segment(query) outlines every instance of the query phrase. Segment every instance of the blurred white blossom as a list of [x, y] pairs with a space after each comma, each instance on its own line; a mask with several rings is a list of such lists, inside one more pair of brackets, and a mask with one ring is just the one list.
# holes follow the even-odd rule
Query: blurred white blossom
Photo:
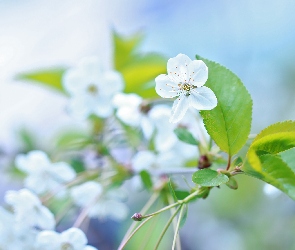
[[90, 57], [89, 58], [85, 58], [80, 62], [76, 68], [69, 69], [64, 75], [63, 80], [63, 85], [65, 89], [71, 97], [69, 107], [69, 111], [74, 118], [81, 119], [86, 119], [89, 115], [94, 114], [100, 117], [105, 118], [111, 115], [113, 111], [112, 99], [115, 94], [122, 91], [124, 87], [123, 77], [116, 71], [111, 70], [107, 71], [103, 71], [101, 63], [97, 57]]
[[22, 154], [17, 156], [15, 161], [16, 167], [27, 174], [27, 176], [24, 181], [25, 187], [39, 194], [44, 193], [48, 191], [55, 191], [59, 188], [59, 194], [62, 194], [63, 188], [61, 184], [68, 182], [72, 180], [76, 177], [76, 173], [71, 166], [64, 162], [52, 163], [44, 152], [40, 151], [32, 151], [26, 155]]
[[6, 210], [2, 207], [0, 207], [0, 249], [10, 250], [27, 249], [29, 250], [34, 248], [35, 239], [37, 234], [37, 230], [33, 228], [29, 227], [25, 225], [21, 222], [16, 222], [14, 214]]
[[115, 220], [121, 220], [125, 219], [128, 215], [128, 208], [121, 200], [125, 198], [124, 190], [120, 189], [120, 188], [107, 191], [104, 193], [102, 193], [103, 189], [99, 183], [92, 181], [87, 182], [82, 184], [71, 189], [71, 195], [76, 205], [84, 208], [88, 208], [88, 216], [94, 218], [96, 217], [102, 219], [108, 217]]
[[5, 195], [5, 199], [6, 203], [10, 205], [13, 209], [15, 217], [15, 221], [25, 226], [33, 227], [37, 227], [43, 229], [47, 229], [51, 230], [55, 227], [55, 223], [54, 216], [47, 207], [43, 206], [41, 202], [37, 196], [27, 189], [22, 189], [18, 191], [7, 191]]
[[208, 68], [202, 60], [192, 60], [184, 54], [178, 54], [177, 56], [168, 60], [167, 67], [167, 71], [168, 75], [162, 74], [156, 77], [156, 91], [162, 98], [169, 98], [178, 97], [174, 102], [172, 109], [172, 113], [169, 122], [175, 123], [181, 120], [184, 116], [189, 107], [192, 107], [199, 110], [210, 110], [216, 107], [217, 103], [217, 99], [212, 90], [207, 87], [203, 86], [208, 78]]
[[145, 137], [148, 139], [150, 138], [153, 132], [153, 125], [150, 121], [148, 114], [149, 109], [148, 104], [145, 104], [143, 99], [139, 96], [135, 94], [128, 94], [120, 93], [114, 96], [113, 102], [117, 110], [116, 114], [119, 119], [126, 124], [130, 126], [136, 127], [140, 127]]
[[54, 231], [45, 230], [40, 232], [37, 236], [36, 241], [36, 250], [64, 250], [62, 249], [69, 250], [95, 250], [96, 248], [91, 246], [87, 246], [87, 239], [84, 233], [80, 229], [76, 228], [71, 228], [61, 233], [58, 233]]

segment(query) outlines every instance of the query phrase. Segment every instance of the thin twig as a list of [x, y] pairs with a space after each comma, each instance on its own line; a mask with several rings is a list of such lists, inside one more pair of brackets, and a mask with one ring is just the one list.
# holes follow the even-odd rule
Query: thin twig
[[120, 245], [118, 249], [118, 250], [122, 250], [133, 236], [139, 229], [151, 219], [154, 217], [150, 217], [148, 218], [141, 223], [130, 235], [124, 243], [125, 244]]
[[[172, 250], [176, 249], [175, 248], [175, 244], [177, 246], [176, 247], [176, 248], [181, 250], [180, 237], [177, 237], [179, 232], [180, 223], [183, 215], [183, 211], [185, 207], [186, 206], [188, 205], [184, 204], [180, 206], [182, 207], [181, 208], [177, 224], [175, 231], [172, 247]], [[177, 245], [176, 244], [177, 243], [179, 242], [179, 246], [178, 243]]]
[[170, 218], [164, 228], [160, 236], [156, 245], [154, 249], [157, 250], [163, 238], [163, 237], [168, 229], [174, 218], [178, 213], [180, 209], [183, 206], [179, 206], [175, 212]]
[[[140, 212], [140, 214], [145, 214], [150, 208], [152, 206], [159, 196], [159, 193], [153, 193], [153, 194], [147, 202]], [[133, 221], [133, 222], [129, 228], [128, 229], [121, 242], [119, 246], [119, 249], [123, 246], [125, 241], [134, 229], [135, 227], [138, 223], [135, 221]]]

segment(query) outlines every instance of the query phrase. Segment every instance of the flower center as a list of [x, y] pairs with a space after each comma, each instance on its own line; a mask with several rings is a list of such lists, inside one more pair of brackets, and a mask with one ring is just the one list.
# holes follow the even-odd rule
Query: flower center
[[191, 95], [190, 94], [190, 92], [194, 87], [193, 85], [186, 83], [179, 83], [178, 85], [181, 91], [186, 93], [184, 94], [187, 96]]
[[74, 250], [73, 246], [69, 243], [63, 243], [61, 247], [62, 250]]
[[98, 93], [98, 89], [97, 86], [93, 85], [95, 84], [90, 84], [87, 89], [87, 92], [91, 94], [92, 95], [96, 95]]

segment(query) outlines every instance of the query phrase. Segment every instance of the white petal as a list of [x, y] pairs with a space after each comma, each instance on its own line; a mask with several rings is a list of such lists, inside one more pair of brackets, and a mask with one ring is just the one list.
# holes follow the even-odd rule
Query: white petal
[[108, 215], [111, 219], [118, 221], [120, 221], [126, 219], [128, 215], [129, 211], [128, 207], [123, 203], [115, 200], [109, 200], [105, 201], [105, 206], [107, 207]]
[[194, 60], [188, 65], [189, 71], [190, 83], [194, 85], [195, 86], [200, 87], [204, 85], [208, 78], [208, 68], [205, 63], [201, 60]]
[[73, 96], [75, 97], [71, 98], [69, 105], [69, 111], [72, 116], [76, 119], [80, 120], [84, 120], [89, 116], [91, 112], [89, 103], [86, 98], [87, 97], [81, 96]]
[[169, 150], [178, 140], [176, 136], [173, 132], [173, 130], [162, 128], [164, 129], [158, 129], [157, 133], [155, 136], [155, 147], [157, 151], [161, 152]]
[[29, 174], [39, 172], [50, 167], [51, 163], [47, 155], [42, 151], [35, 150], [30, 152], [26, 155], [18, 155], [16, 158], [15, 163], [17, 167], [18, 168], [23, 171]]
[[36, 249], [52, 250], [60, 250], [61, 246], [61, 239], [60, 234], [54, 231], [44, 230], [39, 233], [36, 238]]
[[189, 97], [189, 102], [191, 106], [199, 110], [210, 110], [216, 107], [217, 105], [217, 99], [214, 93], [210, 88], [203, 86], [204, 87], [197, 88], [191, 91], [191, 93]]
[[104, 76], [102, 82], [100, 82], [99, 90], [100, 90], [103, 96], [112, 96], [117, 93], [123, 90], [124, 88], [124, 81], [122, 76], [119, 72], [115, 71], [108, 71], [104, 73]]
[[167, 75], [161, 74], [155, 78], [156, 84], [156, 90], [157, 94], [164, 98], [172, 98], [176, 96], [179, 88], [177, 84], [177, 83], [174, 82], [170, 80], [170, 79]]
[[40, 206], [37, 213], [36, 212], [35, 219], [34, 218], [31, 225], [33, 226], [34, 225], [39, 227], [39, 228], [51, 230], [54, 229], [55, 225], [55, 221], [54, 216], [48, 208], [44, 206]]
[[117, 108], [119, 108], [123, 106], [137, 107], [142, 103], [143, 99], [139, 96], [135, 94], [129, 94], [119, 93], [115, 95], [112, 101], [113, 101], [113, 105]]
[[143, 170], [147, 170], [151, 168], [153, 165], [155, 161], [156, 157], [154, 153], [150, 151], [139, 151], [133, 158], [131, 162], [133, 170], [139, 172]]
[[172, 168], [183, 167], [181, 164], [183, 163], [181, 158], [178, 154], [178, 151], [177, 153], [172, 151], [167, 151], [165, 152], [159, 153], [158, 157], [157, 158], [157, 166], [160, 168], [167, 168], [171, 169]]
[[139, 108], [128, 106], [122, 106], [122, 107], [118, 109], [117, 113], [117, 117], [126, 124], [135, 127], [140, 125], [141, 118], [142, 116], [138, 109]]
[[91, 108], [91, 113], [93, 113], [95, 114], [99, 117], [105, 118], [111, 115], [113, 111], [112, 100], [110, 97], [106, 96], [99, 96], [95, 103]]
[[192, 60], [187, 56], [183, 54], [178, 54], [177, 56], [168, 60], [167, 67], [168, 76], [175, 80], [175, 82], [179, 83], [180, 82], [188, 82], [189, 76], [188, 66], [191, 62]]
[[86, 84], [87, 86], [87, 80], [86, 82], [85, 76], [81, 70], [75, 69], [70, 69], [64, 73], [62, 80], [63, 88], [71, 95], [79, 94], [84, 91]]
[[87, 182], [82, 184], [71, 189], [71, 196], [76, 204], [83, 207], [88, 205], [92, 202], [101, 194], [103, 190], [101, 185], [98, 183], [93, 181], [89, 181]]
[[152, 122], [147, 116], [143, 115], [141, 118], [140, 124], [143, 134], [146, 139], [150, 139], [154, 131], [154, 126]]
[[176, 123], [181, 120], [184, 116], [189, 106], [189, 104], [188, 97], [187, 97], [183, 95], [179, 97], [174, 101], [174, 103], [172, 109], [172, 114], [170, 118], [169, 122], [174, 123]]
[[61, 238], [63, 243], [69, 243], [73, 248], [74, 249], [82, 249], [87, 243], [87, 239], [84, 233], [84, 232], [77, 228], [71, 228], [61, 233]]
[[48, 189], [47, 180], [44, 180], [42, 175], [38, 175], [31, 174], [33, 175], [29, 175], [24, 181], [24, 186], [29, 189], [33, 191], [37, 194], [41, 194], [47, 191], [49, 191]]
[[50, 172], [53, 178], [57, 181], [61, 183], [63, 182], [67, 182], [72, 180], [76, 177], [76, 173], [70, 165], [64, 162], [60, 162], [52, 164], [52, 167], [47, 171]]
[[83, 250], [98, 250], [98, 249], [92, 246], [87, 245], [87, 246], [84, 247]]

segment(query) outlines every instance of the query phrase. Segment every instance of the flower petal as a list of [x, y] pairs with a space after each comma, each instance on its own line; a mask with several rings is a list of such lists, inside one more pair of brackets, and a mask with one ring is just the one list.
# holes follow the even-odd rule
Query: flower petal
[[188, 67], [190, 80], [190, 83], [194, 85], [195, 86], [200, 87], [204, 85], [208, 78], [208, 68], [205, 63], [201, 60], [195, 60], [191, 62]]
[[106, 96], [112, 96], [116, 93], [122, 91], [124, 88], [124, 81], [122, 76], [119, 72], [115, 71], [109, 71], [105, 72], [101, 82], [99, 84], [99, 90], [101, 91], [101, 95]]
[[82, 249], [87, 243], [87, 239], [83, 231], [77, 228], [69, 228], [69, 229], [61, 233], [61, 238], [63, 243], [69, 243], [72, 247], [74, 249]]
[[174, 123], [176, 123], [181, 120], [184, 116], [189, 106], [189, 104], [188, 97], [187, 97], [183, 95], [179, 97], [174, 101], [174, 103], [172, 109], [172, 114], [169, 120], [169, 122]]
[[187, 56], [183, 54], [178, 54], [176, 57], [172, 58], [169, 59], [167, 65], [167, 70], [169, 77], [170, 77], [175, 80], [176, 83], [183, 82], [188, 82], [189, 76], [188, 65], [190, 64], [192, 60]]
[[54, 231], [44, 230], [45, 231], [41, 231], [37, 236], [36, 241], [36, 249], [51, 250], [56, 250], [60, 249], [61, 245], [61, 239], [60, 234]]
[[214, 93], [210, 88], [203, 86], [204, 87], [197, 88], [191, 91], [191, 93], [189, 97], [189, 105], [199, 110], [210, 110], [216, 107], [217, 105], [217, 99]]
[[133, 158], [131, 162], [133, 170], [137, 172], [139, 172], [143, 170], [148, 170], [152, 168], [154, 163], [155, 163], [156, 157], [154, 153], [146, 150], [147, 151], [139, 151]]
[[166, 75], [162, 74], [155, 78], [156, 84], [156, 90], [157, 94], [164, 98], [172, 98], [176, 96], [179, 88], [177, 84], [177, 83], [174, 82], [170, 80], [170, 78]]
[[64, 162], [58, 162], [51, 165], [53, 166], [47, 171], [50, 172], [52, 175], [53, 179], [54, 179], [61, 183], [66, 182], [73, 180], [76, 176], [76, 173], [70, 165]]
[[102, 185], [94, 181], [89, 181], [77, 186], [73, 187], [71, 190], [71, 196], [75, 203], [80, 206], [85, 207], [92, 203], [102, 192], [103, 190]]

